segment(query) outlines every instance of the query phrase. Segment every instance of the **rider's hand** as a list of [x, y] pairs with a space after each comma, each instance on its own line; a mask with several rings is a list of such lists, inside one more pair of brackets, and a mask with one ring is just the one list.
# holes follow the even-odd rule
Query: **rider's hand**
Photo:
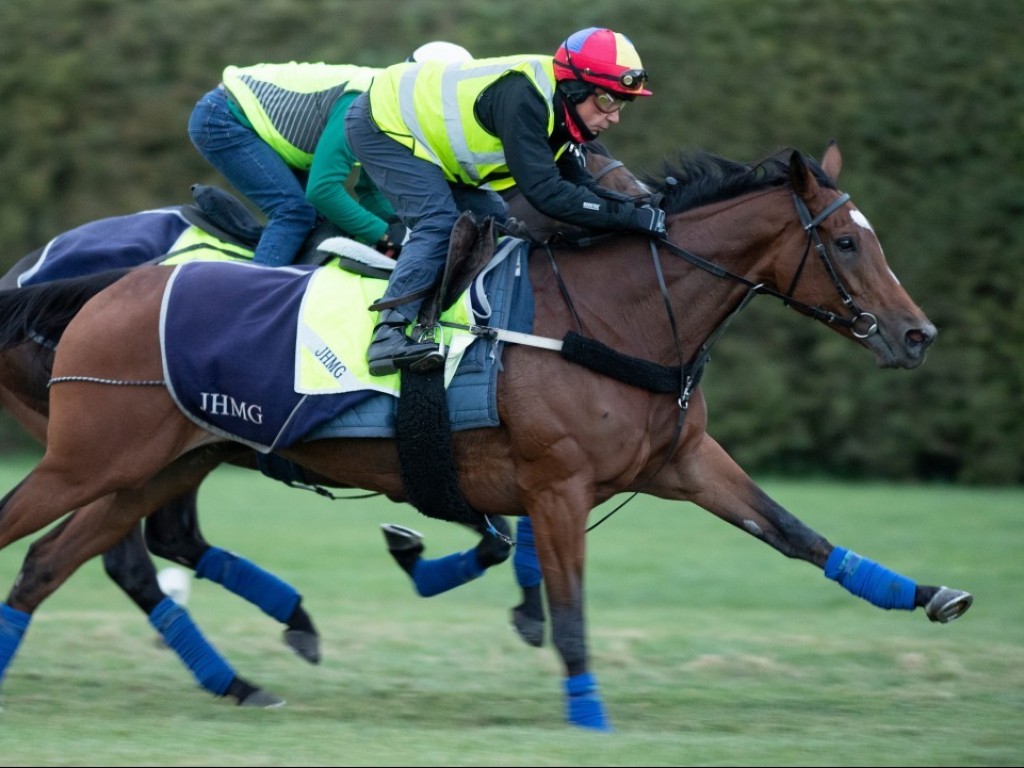
[[399, 221], [389, 225], [385, 233], [375, 245], [375, 248], [389, 257], [397, 259], [408, 236], [408, 231], [404, 224]]
[[665, 212], [659, 208], [656, 208], [649, 205], [642, 205], [635, 208], [631, 217], [630, 225], [633, 230], [655, 236], [662, 237], [666, 234], [665, 217]]

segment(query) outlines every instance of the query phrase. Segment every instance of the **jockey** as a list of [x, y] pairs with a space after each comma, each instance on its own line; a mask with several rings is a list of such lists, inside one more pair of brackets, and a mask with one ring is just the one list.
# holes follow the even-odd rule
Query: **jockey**
[[[253, 256], [254, 263], [280, 267], [291, 263], [321, 215], [350, 237], [393, 257], [400, 251], [405, 229], [368, 177], [361, 173], [354, 187], [355, 200], [345, 186], [356, 162], [344, 134], [344, 116], [355, 98], [367, 89], [374, 76], [384, 70], [360, 66], [294, 62], [225, 68], [222, 83], [199, 99], [189, 120], [189, 136], [200, 153], [267, 216], [268, 222]], [[447, 62], [471, 58], [466, 48], [436, 40], [415, 50], [409, 61], [441, 60]]]
[[608, 29], [592, 27], [572, 34], [552, 56], [526, 54], [461, 62], [402, 63], [388, 68], [378, 75], [368, 93], [357, 96], [346, 117], [345, 128], [353, 153], [410, 231], [383, 298], [392, 305], [382, 311], [367, 353], [371, 375], [388, 375], [404, 367], [427, 371], [443, 362], [436, 344], [407, 337], [404, 327], [415, 322], [426, 292], [437, 282], [445, 264], [451, 229], [463, 209], [504, 221], [508, 208], [497, 192], [515, 185], [541, 214], [581, 226], [608, 230], [625, 229], [660, 235], [664, 232], [664, 213], [654, 208], [599, 196], [592, 188], [596, 183], [565, 150], [592, 139], [619, 120], [624, 103], [651, 94], [640, 59], [629, 38]]

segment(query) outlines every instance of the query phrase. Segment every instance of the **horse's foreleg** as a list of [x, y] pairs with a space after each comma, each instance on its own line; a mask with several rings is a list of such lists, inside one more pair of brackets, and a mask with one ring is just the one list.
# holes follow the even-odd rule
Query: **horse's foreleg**
[[317, 664], [321, 660], [319, 636], [310, 616], [302, 606], [300, 593], [291, 585], [247, 559], [226, 550], [210, 545], [201, 533], [198, 521], [196, 503], [198, 488], [193, 488], [161, 507], [147, 518], [145, 526], [146, 545], [153, 554], [193, 569], [197, 576], [217, 583], [255, 605], [268, 615], [287, 626], [283, 634], [285, 644], [308, 663]]
[[[564, 683], [567, 719], [570, 724], [597, 730], [611, 730], [595, 676], [590, 672], [586, 633], [583, 582], [585, 551], [585, 514], [574, 514], [560, 494], [550, 494], [546, 500], [539, 499], [530, 506], [530, 516], [534, 527], [535, 541], [547, 594], [551, 618], [552, 642], [562, 659], [566, 672]], [[589, 509], [584, 503], [575, 508]]]
[[760, 539], [788, 557], [805, 560], [822, 569], [826, 577], [838, 583], [851, 593], [883, 609], [913, 610], [923, 606], [929, 619], [944, 623], [956, 618], [970, 607], [973, 597], [968, 593], [943, 587], [917, 585], [914, 581], [854, 552], [835, 546], [783, 508], [754, 483], [716, 441], [705, 434], [699, 447], [687, 455], [685, 463], [667, 468], [658, 476], [656, 494], [672, 498], [686, 498], [733, 525]]

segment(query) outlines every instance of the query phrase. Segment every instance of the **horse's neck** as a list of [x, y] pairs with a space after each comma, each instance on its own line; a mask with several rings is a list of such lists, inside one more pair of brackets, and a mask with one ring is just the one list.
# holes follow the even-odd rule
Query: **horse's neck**
[[[580, 319], [582, 333], [628, 354], [666, 365], [679, 365], [678, 343], [687, 362], [739, 304], [748, 291], [745, 281], [775, 285], [772, 263], [784, 230], [797, 221], [786, 196], [762, 192], [669, 217], [669, 239], [673, 244], [744, 279], [738, 280], [717, 276], [691, 264], [665, 247], [657, 248], [656, 259], [649, 240], [628, 234], [582, 252], [558, 252], [555, 258], [570, 298], [567, 302], [558, 291], [543, 291], [561, 329], [547, 332], [560, 337], [566, 330], [577, 330], [568, 307], [570, 301]], [[553, 284], [550, 266], [542, 266], [534, 280]], [[658, 276], [659, 267], [664, 279], [675, 333]], [[537, 251], [531, 261], [548, 261]]]

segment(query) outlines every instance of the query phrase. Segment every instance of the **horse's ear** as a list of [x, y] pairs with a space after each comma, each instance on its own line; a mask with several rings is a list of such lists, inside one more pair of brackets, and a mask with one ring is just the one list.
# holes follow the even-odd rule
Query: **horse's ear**
[[814, 186], [815, 182], [811, 172], [799, 151], [794, 150], [791, 155], [789, 164], [790, 176], [790, 180], [793, 191], [800, 197], [806, 197]]
[[826, 174], [831, 178], [833, 182], [837, 182], [842, 165], [842, 158], [836, 141], [831, 139], [826, 147], [821, 165]]

